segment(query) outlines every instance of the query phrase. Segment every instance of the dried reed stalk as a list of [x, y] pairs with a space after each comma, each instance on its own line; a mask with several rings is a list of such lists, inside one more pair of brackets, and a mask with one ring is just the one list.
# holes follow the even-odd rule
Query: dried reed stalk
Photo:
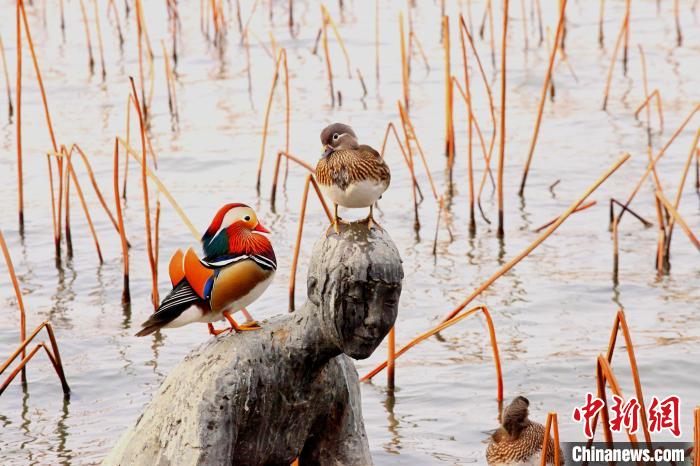
[[288, 73], [286, 49], [281, 48], [276, 63], [271, 87], [266, 108], [263, 126], [263, 134], [257, 172], [256, 187], [257, 192], [260, 193], [260, 189], [262, 170], [264, 159], [268, 130], [270, 113], [275, 89], [279, 78], [281, 62], [284, 64], [285, 84], [285, 95], [286, 99], [285, 118], [285, 152], [289, 154], [290, 120], [289, 74]]
[[[414, 208], [414, 228], [419, 225], [418, 216], [418, 205], [423, 202], [424, 197], [415, 175], [412, 152], [409, 145], [408, 149], [409, 153], [407, 156], [406, 150], [403, 145], [393, 122], [388, 122], [380, 152], [380, 156], [384, 159], [385, 150], [387, 141], [390, 131], [394, 133], [394, 138], [398, 144], [404, 160], [412, 179], [412, 193]], [[421, 200], [417, 200], [419, 196]]]
[[[145, 128], [144, 117], [141, 111], [141, 104], [138, 98], [133, 78], [129, 77], [132, 89], [132, 96], [137, 112], [139, 120], [142, 150], [141, 159], [141, 174], [144, 204], [145, 222], [147, 250], [152, 279], [152, 300], [154, 309], [158, 309], [159, 301], [157, 274], [157, 265], [154, 254], [152, 236], [149, 197], [147, 179], [147, 157], [145, 137]], [[140, 0], [136, 0], [138, 6]]]
[[119, 141], [115, 137], [113, 174], [113, 183], [115, 200], [115, 204], [118, 222], [118, 229], [120, 236], [120, 241], [123, 259], [123, 284], [122, 303], [130, 302], [129, 265], [129, 256], [125, 228], [122, 211], [121, 200], [119, 194]]
[[[424, 64], [426, 70], [426, 74], [430, 72], [431, 68], [428, 60], [427, 55], [423, 47], [421, 42], [416, 34], [412, 30], [409, 33], [409, 50], [414, 50], [412, 49], [414, 44]], [[412, 51], [411, 54], [412, 55], [415, 53]]]
[[606, 110], [612, 76], [615, 62], [620, 45], [622, 41], [623, 37], [626, 33], [628, 21], [629, 8], [628, 8], [621, 24], [620, 28], [615, 44], [611, 58], [611, 62], [608, 71], [606, 80], [606, 84], [604, 94], [602, 109]]
[[[462, 39], [462, 49], [464, 68], [466, 94], [453, 76], [453, 85], [458, 87], [466, 103], [468, 116], [467, 121], [467, 162], [469, 203], [469, 232], [472, 236], [476, 233], [475, 211], [474, 207], [475, 203], [473, 164], [473, 114], [471, 104], [471, 99], [469, 93], [469, 81], [467, 64], [463, 38]], [[482, 148], [484, 151], [484, 156], [486, 156], [485, 149], [482, 138]]]
[[122, 31], [118, 12], [114, 0], [109, 0], [108, 5], [108, 15], [110, 10], [110, 6], [115, 19], [115, 24], [117, 32], [119, 43], [120, 49], [124, 50], [123, 49], [124, 41], [124, 37]]
[[[581, 205], [572, 212], [573, 213], [571, 214], [580, 212], [589, 208], [597, 204], [597, 201], [593, 200], [588, 202]], [[558, 218], [558, 217], [554, 219], [533, 230], [536, 234], [548, 227], [552, 225]]]
[[[483, 211], [481, 208], [480, 199], [488, 175], [495, 187], [495, 185], [490, 167], [490, 162], [494, 147], [497, 134], [497, 128], [495, 110], [493, 100], [493, 95], [484, 69], [478, 54], [472, 37], [462, 17], [460, 17], [460, 25], [461, 33], [466, 35], [469, 41], [470, 46], [477, 62], [480, 73], [488, 96], [490, 113], [492, 122], [492, 135], [489, 147], [488, 156], [486, 159], [486, 168], [483, 173], [477, 196], [477, 204], [483, 216]], [[480, 133], [477, 121], [474, 117], [475, 126], [479, 135]], [[485, 216], [483, 217], [489, 223], [490, 223]]]
[[526, 52], [529, 48], [528, 39], [528, 32], [527, 17], [525, 7], [525, 2], [526, 1], [522, 0], [520, 1], [521, 9], [521, 15], [523, 27], [523, 31], [524, 49]]
[[400, 11], [399, 16], [400, 48], [401, 52], [402, 87], [403, 91], [404, 108], [408, 110], [410, 107], [410, 79], [408, 58], [406, 48], [406, 42], [405, 38], [403, 14]]
[[560, 449], [558, 425], [557, 416], [557, 412], [549, 412], [546, 421], [544, 436], [541, 451], [541, 466], [546, 466], [546, 461], [548, 452], [550, 431], [553, 435], [554, 451], [554, 465], [561, 465], [559, 453]]
[[22, 92], [21, 94], [22, 58], [21, 45], [22, 47], [20, 14], [22, 7], [22, 0], [19, 0], [16, 5], [16, 81], [17, 103], [17, 165], [18, 187], [18, 212], [19, 230], [22, 235], [24, 228], [24, 211], [23, 188], [22, 140], [21, 103]]
[[[472, 315], [480, 311], [483, 313], [489, 330], [489, 336], [494, 358], [497, 382], [497, 399], [499, 402], [503, 400], [503, 384], [500, 358], [495, 330], [489, 310], [484, 306], [477, 306], [454, 317], [423, 333], [410, 341], [394, 354], [394, 359], [398, 358], [411, 348], [434, 335], [441, 332], [446, 329]], [[386, 361], [377, 366], [371, 371], [365, 375], [359, 380], [363, 382], [370, 380], [376, 375], [387, 367]]]
[[46, 121], [54, 152], [58, 152], [58, 147], [54, 133], [49, 111], [46, 95], [41, 74], [36, 56], [24, 5], [23, 0], [18, 0], [16, 10], [17, 65], [17, 154], [18, 176], [18, 185], [19, 221], [20, 233], [23, 233], [24, 227], [23, 173], [22, 168], [22, 143], [21, 120], [21, 97], [22, 43], [21, 27], [23, 23], [26, 34], [35, 71], [40, 90]]
[[604, 6], [605, 0], [600, 0], [599, 17], [598, 38], [599, 46], [602, 48], [604, 45], [604, 10], [605, 10]]
[[635, 393], [641, 407], [642, 427], [647, 445], [651, 450], [651, 437], [649, 432], [647, 415], [643, 396], [643, 392], [638, 370], [634, 348], [623, 309], [619, 309], [615, 318], [612, 329], [605, 361], [608, 363], [612, 363], [617, 336], [618, 332], [621, 330], [624, 337], [631, 371], [635, 388]]
[[[0, 244], [11, 281], [14, 289], [19, 311], [20, 342], [23, 342], [26, 338], [26, 314], [22, 295], [16, 275], [13, 263], [2, 232], [0, 230]], [[0, 370], [1, 373], [12, 360], [8, 360]], [[21, 353], [24, 359], [26, 355], [26, 352], [22, 346]], [[25, 376], [23, 370], [23, 379]]]
[[144, 27], [142, 21], [143, 17], [141, 13], [141, 4], [140, 0], [135, 0], [137, 31], [138, 68], [141, 94], [141, 102], [142, 108], [139, 109], [139, 113], [145, 121], [148, 120], [148, 115], [147, 102], [145, 90], [143, 63], [143, 46], [142, 44]]
[[700, 406], [696, 406], [694, 410], [694, 443], [693, 450], [694, 454], [693, 465], [696, 466], [700, 466]]
[[[148, 166], [146, 170], [148, 176], [153, 182], [160, 193], [166, 198], [178, 215], [184, 224], [189, 230], [195, 239], [200, 239], [201, 235], [186, 215], [175, 199], [162, 182]], [[136, 161], [141, 165], [143, 165], [143, 161], [140, 155], [135, 149], [128, 145], [126, 141], [119, 136], [117, 139], [127, 152]]]
[[538, 46], [541, 46], [544, 40], [543, 27], [542, 14], [540, 0], [535, 0], [536, 11], [538, 24], [538, 29], [539, 37]]
[[302, 237], [309, 191], [310, 186], [313, 186], [315, 192], [330, 222], [334, 221], [332, 217], [321, 192], [312, 174], [308, 174], [306, 178], [302, 199], [301, 210], [299, 216], [297, 234], [291, 267], [289, 289], [289, 312], [293, 312], [295, 309], [294, 296], [295, 298], [295, 288], [296, 274], [301, 241]]
[[46, 153], [47, 163], [49, 177], [49, 185], [51, 205], [52, 215], [52, 222], [54, 237], [54, 241], [57, 261], [60, 256], [60, 232], [58, 226], [56, 212], [56, 205], [54, 185], [53, 178], [53, 173], [51, 165], [51, 154]]
[[609, 206], [610, 216], [610, 226], [612, 226], [614, 219], [614, 211], [613, 206], [616, 205], [620, 207], [623, 210], [628, 212], [634, 217], [638, 220], [646, 227], [649, 227], [653, 224], [627, 206], [616, 199], [611, 197]]
[[452, 190], [452, 176], [455, 154], [454, 115], [454, 105], [451, 66], [451, 52], [450, 41], [449, 16], [443, 16], [442, 20], [443, 42], [445, 65], [445, 108], [446, 112], [445, 129], [445, 154], [448, 158], [447, 163], [449, 173], [450, 193]]
[[[495, 40], [494, 18], [492, 0], [487, 0], [487, 6], [489, 25], [489, 38], [491, 53], [491, 57], [492, 65], [495, 69], [496, 63]], [[506, 16], [507, 19], [507, 13]], [[483, 39], [483, 33], [482, 36]]]
[[106, 77], [106, 73], [104, 57], [103, 43], [100, 25], [99, 18], [98, 4], [96, 0], [92, 0], [94, 9], [95, 18], [95, 22], [98, 39], [98, 44], [99, 48], [101, 65], [102, 77], [103, 81]]
[[435, 231], [432, 253], [433, 256], [436, 256], [437, 248], [438, 235], [440, 224], [441, 218], [445, 215], [445, 222], [446, 228], [449, 234], [450, 241], [453, 241], [453, 235], [451, 230], [449, 226], [447, 215], [447, 211], [445, 207], [444, 196], [440, 196], [438, 203], [438, 212]]
[[322, 40], [326, 65], [327, 75], [329, 83], [329, 90], [330, 94], [331, 106], [334, 107], [335, 105], [335, 93], [333, 83], [333, 74], [328, 44], [327, 23], [327, 17], [323, 14], [322, 23]]
[[410, 140], [414, 141], [417, 147], [433, 193], [435, 200], [437, 201], [439, 197], [430, 171], [427, 162], [425, 155], [412, 123], [406, 109], [401, 104], [399, 100], [398, 106], [403, 128], [404, 129], [406, 145], [410, 153], [411, 152], [410, 145]]
[[[19, 364], [13, 370], [0, 387], [0, 396], [20, 371], [24, 374], [26, 365], [41, 348], [44, 349], [60, 380], [65, 398], [69, 395], [70, 389], [65, 376], [56, 339], [51, 325], [49, 321], [45, 321], [37, 327], [28, 338], [24, 339], [15, 351], [0, 367], [0, 374], [2, 374], [17, 357], [22, 353], [22, 358]], [[49, 349], [43, 341], [38, 344], [26, 355], [26, 348], [37, 335], [44, 327], [49, 338], [52, 350]]]
[[[65, 183], [64, 178], [63, 157], [57, 157], [55, 160], [57, 167], [57, 172], [59, 184], [57, 206], [57, 223], [58, 243], [60, 248], [62, 232], [62, 226], [63, 220], [62, 220], [64, 188]], [[60, 254], [57, 254], [56, 258], [57, 264], [60, 259]], [[60, 249], [56, 252], [60, 253]]]
[[663, 129], [663, 122], [664, 124], [662, 105], [662, 101], [659, 90], [656, 89], [650, 93], [645, 99], [637, 108], [634, 113], [635, 118], [639, 118], [639, 114], [643, 108], [646, 108], [648, 113], [653, 98], [655, 98], [657, 108], [658, 116], [660, 127], [660, 131], [664, 130]]
[[[70, 181], [71, 179], [69, 170], [66, 167], [63, 171], [63, 184], [65, 188], [64, 190], [65, 208], [65, 230], [66, 252], [69, 258], [73, 257], [72, 238], [70, 224]], [[63, 144], [61, 147], [62, 159], [64, 159], [63, 155], [67, 152]]]
[[314, 168], [306, 162], [300, 158], [288, 153], [283, 151], [278, 151], [276, 158], [272, 184], [271, 197], [271, 208], [274, 212], [275, 208], [276, 195], [279, 175], [279, 170], [282, 156], [288, 161], [290, 160], [305, 168], [311, 173], [315, 172]]
[[166, 82], [168, 93], [168, 99], [169, 109], [171, 116], [175, 121], [179, 121], [179, 115], [177, 103], [174, 78], [167, 51], [164, 41], [161, 39], [161, 44], [163, 52]]
[[696, 152], [696, 192], [700, 193], [700, 148], [698, 148]]
[[368, 94], [368, 91], [362, 74], [359, 68], [356, 68], [356, 74], [359, 81], [363, 90], [363, 96], [360, 98], [362, 99], [366, 98]]
[[501, 51], [501, 67], [500, 71], [501, 75], [500, 86], [501, 84], [500, 119], [499, 146], [499, 161], [497, 181], [498, 203], [498, 226], [497, 235], [500, 239], [504, 237], [504, 202], [503, 183], [505, 156], [506, 107], [506, 58], [507, 40], [508, 18], [509, 0], [503, 0], [503, 25]]
[[655, 192], [656, 196], [673, 218], [674, 223], [678, 223], [681, 228], [686, 234], [695, 247], [700, 251], [700, 242], [690, 229], [687, 224], [667, 198], [663, 194], [662, 192], [658, 190]]
[[154, 221], [154, 260], [157, 265], [159, 261], [160, 232], [160, 221], [161, 205], [158, 194], [156, 197], [156, 209]]
[[91, 38], [89, 29], [87, 13], [84, 4], [83, 0], [79, 0], [83, 23], [86, 35], [86, 40], [88, 52], [89, 60], [89, 66], [90, 74], [94, 74], [94, 58], [92, 48]]
[[2, 61], [5, 80], [6, 84], [6, 88], [8, 103], [8, 117], [11, 119], [13, 115], [13, 108], [11, 90], [9, 74], [8, 69], [2, 36], [0, 34], [0, 53]]
[[[100, 265], [104, 262], [103, 259], [99, 242], [92, 220], [91, 216], [89, 212], [89, 208], [86, 202], [78, 179], [71, 162], [71, 155], [62, 146], [62, 150], [66, 163], [66, 169], [73, 181], [82, 207], [92, 236], [94, 241]], [[66, 197], [68, 200], [68, 192]]]
[[[603, 400], [605, 408], [600, 411], [603, 421], [604, 435], [608, 446], [612, 448], [613, 442], [612, 433], [610, 429], [610, 425], [605, 387], [606, 383], [610, 387], [611, 391], [616, 395], [624, 399], [622, 392], [612, 369], [607, 359], [600, 353], [597, 359], [596, 367], [597, 397]], [[630, 432], [627, 427], [628, 438], [636, 449], [638, 443], [636, 435]], [[595, 434], [595, 428], [597, 424], [597, 414], [592, 424], [593, 434]], [[593, 439], [589, 439], [589, 444], [591, 444]], [[644, 412], [644, 409], [639, 410]]]
[[72, 154], [74, 150], [79, 154], [85, 166], [92, 185], [95, 193], [99, 201], [110, 220], [116, 231], [119, 233], [120, 229], [114, 216], [108, 206], [100, 189], [88, 158], [86, 154], [78, 144], [73, 144], [68, 152]]
[[[645, 56], [642, 45], [638, 44], [639, 53], [642, 67], [643, 89], [646, 101], [650, 100], [649, 99], [649, 92], [647, 72], [646, 61]], [[649, 158], [651, 159], [651, 138], [650, 107], [647, 105], [646, 110], [647, 141], [647, 150]], [[654, 171], [655, 181], [659, 182], [658, 181], [658, 176], [655, 169]], [[638, 113], [635, 111], [635, 118], [638, 118]]]
[[[677, 45], [678, 47], [682, 46], [683, 38], [680, 22], [680, 15], [679, 0], [674, 0], [674, 16], [675, 20]], [[697, 452], [696, 455], [697, 457]]]
[[[697, 130], [682, 172], [679, 184], [673, 204], [673, 210], [677, 212], [681, 200], [682, 194], [689, 170], [696, 153], [700, 136], [700, 127]], [[668, 230], [664, 247], [664, 265], [665, 271], [670, 270], [670, 248], [673, 230], [675, 224], [676, 216], [672, 216], [668, 223]]]
[[380, 0], [375, 0], [375, 71], [376, 87], [379, 88], [380, 76]]
[[544, 104], [545, 104], [547, 92], [550, 85], [554, 63], [561, 38], [565, 19], [565, 15], [567, 0], [562, 0], [560, 8], [560, 13], [554, 40], [554, 45], [550, 53], [548, 65], [543, 84], [532, 137], [528, 154], [521, 181], [519, 194], [522, 198], [524, 191], [532, 159], [535, 149], [542, 119]]
[[494, 282], [509, 271], [536, 248], [560, 226], [588, 197], [593, 192], [624, 163], [629, 159], [630, 154], [624, 154], [621, 158], [588, 188], [577, 200], [572, 203], [562, 215], [527, 247], [512, 259], [505, 264], [467, 297], [464, 301], [442, 319], [442, 322], [449, 320], [462, 310]]
[[628, 63], [629, 36], [630, 34], [630, 22], [631, 0], [626, 0], [626, 7], [623, 34], [623, 75], [627, 77]]
[[390, 132], [394, 134], [394, 139], [398, 145], [406, 165], [412, 178], [412, 182], [415, 186], [420, 199], [419, 203], [423, 201], [424, 197], [417, 179], [416, 179], [412, 164], [408, 157], [405, 149], [403, 145], [393, 122], [389, 122], [385, 131], [380, 151], [380, 156], [384, 159], [386, 146]]
[[321, 3], [321, 12], [325, 22], [330, 25], [333, 32], [340, 46], [345, 59], [348, 73], [348, 78], [352, 78], [351, 68], [351, 64], [348, 52], [345, 43], [329, 13], [325, 6]]
[[[676, 130], [663, 147], [659, 150], [657, 154], [647, 166], [647, 168], [635, 186], [635, 187], [625, 203], [624, 202], [624, 207], [629, 207], [642, 185], [657, 163], [665, 153], [668, 148], [689, 122], [698, 110], [700, 110], [700, 103], [695, 105], [690, 113]], [[623, 208], [618, 217], [618, 223], [626, 210]]]

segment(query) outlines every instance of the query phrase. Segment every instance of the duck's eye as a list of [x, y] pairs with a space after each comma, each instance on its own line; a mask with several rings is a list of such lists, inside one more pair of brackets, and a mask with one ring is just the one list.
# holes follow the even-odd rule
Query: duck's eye
[[244, 219], [246, 222], [247, 222], [251, 220], [251, 217], [249, 216], [245, 216]]
[[336, 141], [339, 139], [339, 135], [338, 133], [334, 133], [333, 136], [333, 140]]

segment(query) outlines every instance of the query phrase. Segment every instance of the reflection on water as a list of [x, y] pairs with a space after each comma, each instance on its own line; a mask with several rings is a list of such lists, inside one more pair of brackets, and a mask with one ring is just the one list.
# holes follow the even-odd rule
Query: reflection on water
[[[392, 170], [392, 184], [377, 208], [378, 222], [390, 232], [402, 255], [406, 274], [397, 326], [399, 344], [434, 325], [486, 279], [536, 238], [535, 228], [556, 217], [625, 150], [633, 158], [592, 197], [598, 205], [571, 216], [553, 236], [476, 300], [491, 310], [502, 357], [505, 397], [524, 395], [531, 400], [531, 417], [543, 423], [549, 411], [558, 411], [562, 440], [581, 436], [568, 413], [594, 385], [595, 356], [605, 350], [616, 309], [626, 309], [646, 396], [679, 394], [686, 409], [698, 404], [700, 268], [692, 246], [680, 232], [674, 238], [671, 275], [658, 277], [655, 271], [656, 228], [644, 228], [630, 218], [620, 225], [620, 269], [617, 283], [612, 273], [612, 246], [607, 211], [609, 198], [625, 199], [646, 167], [649, 138], [656, 154], [697, 101], [697, 18], [682, 14], [685, 43], [677, 49], [671, 2], [634, 2], [627, 75], [617, 63], [606, 113], [600, 110], [605, 76], [625, 2], [605, 2], [605, 47], [598, 48], [598, 3], [568, 2], [566, 60], [555, 67], [556, 98], [548, 100], [524, 199], [517, 195], [548, 57], [545, 43], [539, 48], [534, 1], [525, 1], [530, 41], [524, 48], [521, 8], [511, 7], [505, 173], [505, 240], [496, 238], [497, 195], [489, 175], [476, 208], [476, 232], [469, 233], [466, 111], [460, 98], [455, 105], [456, 158], [450, 191], [444, 153], [444, 69], [439, 2], [380, 1], [380, 82], [375, 77], [374, 2], [346, 2], [343, 16], [336, 1], [326, 4], [346, 42], [352, 68], [360, 68], [369, 91], [365, 97], [357, 78], [348, 79], [343, 52], [330, 34], [335, 88], [343, 94], [342, 108], [329, 106], [324, 53], [311, 54], [320, 21], [317, 3], [295, 0], [296, 36], [291, 39], [286, 21], [286, 2], [261, 2], [250, 22], [250, 66], [237, 29], [235, 2], [225, 2], [226, 18], [231, 21], [224, 49], [209, 46], [200, 29], [199, 2], [179, 2], [181, 36], [175, 70], [179, 120], [170, 117], [160, 41], [172, 48], [166, 2], [144, 2], [144, 15], [155, 54], [149, 132], [158, 157], [158, 175], [200, 230], [223, 202], [242, 201], [254, 206], [271, 230], [280, 265], [276, 281], [251, 310], [258, 320], [286, 311], [287, 286], [305, 173], [297, 165], [285, 165], [274, 211], [269, 198], [274, 153], [284, 145], [283, 79], [277, 83], [260, 194], [254, 188], [264, 115], [274, 67], [273, 52], [284, 46], [288, 51], [291, 97], [291, 152], [313, 165], [319, 154], [318, 131], [332, 121], [349, 121], [363, 141], [379, 146], [389, 120], [401, 127], [395, 102], [402, 98], [397, 15], [412, 3], [413, 30], [430, 62], [426, 69], [417, 46], [412, 49], [411, 118], [446, 209], [432, 254], [438, 209], [421, 162], [415, 159], [416, 173], [425, 198], [419, 208], [420, 230], [415, 230], [410, 176], [395, 141], [387, 143], [386, 158]], [[6, 119], [4, 93], [0, 97], [0, 225], [10, 248], [27, 306], [28, 329], [52, 319], [73, 394], [65, 401], [51, 366], [40, 352], [29, 366], [27, 387], [18, 380], [0, 397], [0, 447], [4, 464], [97, 464], [124, 429], [133, 422], [170, 370], [195, 346], [210, 338], [204, 326], [190, 326], [139, 339], [132, 334], [152, 310], [140, 178], [136, 163], [130, 160], [124, 213], [130, 248], [132, 303], [122, 304], [122, 267], [120, 241], [93, 194], [80, 164], [75, 166], [92, 213], [106, 262], [100, 265], [73, 185], [70, 205], [72, 256], [55, 257], [45, 157], [50, 141], [31, 61], [25, 46], [22, 107], [25, 191], [25, 233], [17, 231], [16, 122]], [[363, 386], [363, 415], [376, 465], [483, 464], [486, 434], [498, 426], [501, 406], [495, 400], [495, 378], [486, 325], [477, 315], [423, 343], [397, 360], [395, 393], [386, 393], [382, 376]], [[80, 4], [64, 1], [66, 30], [59, 28], [59, 2], [34, 2], [26, 7], [59, 144], [78, 142], [87, 153], [108, 204], [112, 205], [113, 136], [124, 135], [128, 76], [138, 76], [134, 14], [115, 1], [125, 42], [120, 49], [111, 2], [98, 1], [107, 75], [89, 73]], [[160, 291], [170, 287], [165, 272], [171, 250], [196, 244], [171, 207], [162, 199], [159, 265]], [[674, 194], [698, 122], [693, 120], [657, 166], [664, 189]], [[18, 344], [17, 311], [11, 283], [0, 279], [0, 354], [9, 354]], [[466, 22], [479, 30], [486, 1], [444, 2], [452, 24], [452, 74], [462, 76], [457, 13], [472, 11]], [[659, 89], [663, 97], [664, 129], [660, 131], [652, 108], [651, 131], [632, 114], [644, 99], [638, 42], [645, 52], [650, 90]], [[317, 201], [310, 195], [297, 284], [303, 290], [306, 263], [314, 241], [328, 226]], [[475, 112], [487, 144], [492, 138], [487, 96], [472, 58], [472, 95]], [[700, 197], [687, 185], [679, 209], [693, 231], [700, 229]], [[488, 20], [482, 38], [475, 41], [497, 100], [499, 76], [491, 61]], [[0, 24], [11, 76], [16, 56], [14, 14], [2, 14]], [[652, 183], [645, 184], [632, 205], [644, 218], [655, 219]], [[480, 145], [474, 144], [475, 191], [485, 171]], [[633, 386], [622, 356], [615, 371], [626, 394]], [[554, 26], [556, 4], [542, 1], [545, 28]], [[383, 359], [384, 347], [368, 360], [356, 363], [361, 375]], [[87, 8], [94, 55], [99, 60], [93, 12]], [[692, 435], [690, 411], [681, 417], [685, 441]], [[499, 47], [500, 8], [495, 8], [495, 42]], [[0, 12], [14, 12], [14, 1], [0, 0]], [[254, 0], [240, 1], [245, 23]], [[131, 144], [139, 138], [132, 113]]]

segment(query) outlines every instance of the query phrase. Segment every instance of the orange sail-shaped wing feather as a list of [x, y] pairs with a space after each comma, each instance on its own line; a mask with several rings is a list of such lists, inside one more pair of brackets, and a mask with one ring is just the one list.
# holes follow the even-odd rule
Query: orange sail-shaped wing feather
[[213, 275], [214, 271], [204, 266], [192, 248], [189, 248], [186, 252], [183, 261], [185, 277], [192, 288], [201, 299], [206, 299], [205, 287], [208, 281]]
[[184, 266], [183, 261], [184, 255], [180, 248], [173, 255], [170, 260], [169, 267], [169, 274], [173, 287], [177, 285], [185, 276]]

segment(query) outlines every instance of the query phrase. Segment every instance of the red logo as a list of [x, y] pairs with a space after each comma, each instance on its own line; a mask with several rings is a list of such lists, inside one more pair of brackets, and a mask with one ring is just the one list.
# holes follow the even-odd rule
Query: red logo
[[604, 403], [602, 399], [594, 397], [590, 392], [586, 394], [586, 402], [584, 406], [574, 408], [572, 419], [577, 422], [584, 422], [584, 433], [588, 439], [593, 438], [592, 427], [592, 420], [604, 406]]
[[613, 415], [610, 419], [609, 425], [611, 430], [614, 432], [621, 432], [623, 428], [627, 429], [630, 433], [636, 433], [638, 429], [638, 424], [640, 408], [640, 404], [636, 398], [632, 397], [626, 404], [621, 397], [613, 394], [613, 404], [611, 408]]
[[677, 438], [681, 436], [680, 425], [680, 398], [674, 395], [666, 398], [660, 401], [656, 396], [652, 397], [652, 401], [649, 410], [650, 432], [660, 432], [665, 429], [668, 430]]
[[[649, 431], [653, 433], [668, 430], [677, 438], [681, 436], [680, 423], [680, 399], [676, 394], [660, 400], [654, 395], [646, 415], [649, 422]], [[626, 403], [623, 398], [616, 395], [612, 395], [613, 402], [610, 406], [611, 414], [609, 421], [610, 430], [614, 432], [620, 432], [624, 429], [633, 434], [639, 430], [639, 418], [641, 410], [641, 405], [635, 397], [630, 397]], [[583, 433], [590, 440], [593, 436], [592, 427], [593, 419], [601, 410], [605, 408], [605, 404], [603, 400], [587, 392], [585, 403], [581, 406], [574, 408], [572, 417], [575, 422], [583, 424]]]

